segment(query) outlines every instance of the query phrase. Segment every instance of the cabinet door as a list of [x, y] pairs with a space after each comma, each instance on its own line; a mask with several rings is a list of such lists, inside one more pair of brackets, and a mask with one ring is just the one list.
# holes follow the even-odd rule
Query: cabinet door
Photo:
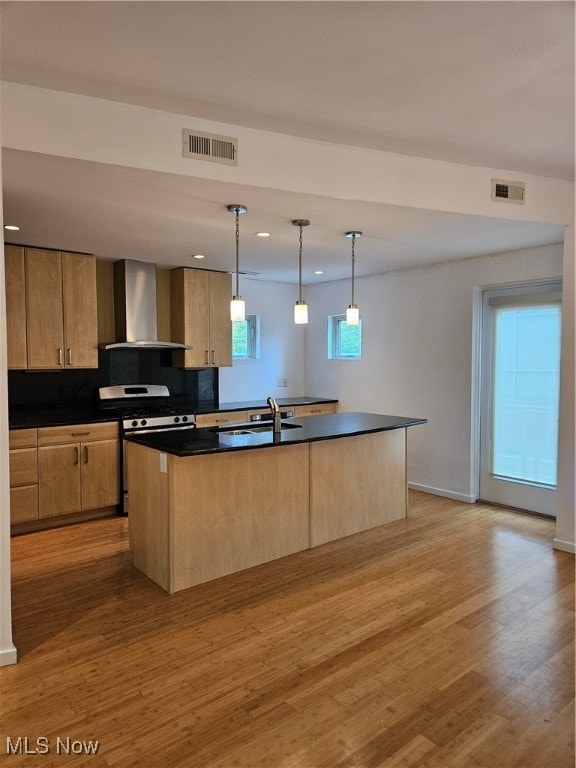
[[81, 491], [82, 509], [86, 510], [115, 505], [119, 503], [119, 440], [106, 440], [81, 444]]
[[5, 254], [6, 308], [7, 332], [7, 369], [27, 369], [26, 318], [26, 305], [24, 249], [17, 246], [5, 245]]
[[209, 283], [209, 272], [185, 268], [171, 271], [171, 341], [192, 345], [192, 349], [173, 353], [176, 364], [187, 368], [200, 367], [210, 367], [210, 350], [209, 327], [210, 322]]
[[39, 518], [50, 517], [75, 512], [81, 510], [80, 469], [80, 444], [70, 445], [63, 445], [42, 447], [38, 449], [39, 487]]
[[65, 359], [65, 367], [70, 368], [98, 368], [97, 335], [96, 268], [95, 260], [93, 256], [62, 253], [63, 308]]
[[232, 278], [230, 274], [213, 272], [210, 274], [210, 364], [216, 366], [232, 366], [232, 328], [230, 316], [230, 303], [232, 292]]
[[25, 250], [26, 273], [26, 300], [28, 355], [28, 369], [56, 369], [64, 367], [63, 314], [61, 252], [32, 249]]

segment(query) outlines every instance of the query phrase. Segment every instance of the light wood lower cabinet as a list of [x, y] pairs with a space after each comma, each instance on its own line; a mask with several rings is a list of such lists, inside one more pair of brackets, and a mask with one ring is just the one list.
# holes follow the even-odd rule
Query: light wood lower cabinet
[[249, 419], [249, 412], [245, 411], [231, 411], [229, 412], [223, 412], [207, 414], [201, 414], [196, 417], [196, 425], [202, 428], [214, 426], [220, 426], [246, 423]]
[[119, 501], [119, 444], [117, 423], [104, 424], [92, 424], [45, 428], [39, 429], [38, 467], [39, 471], [39, 518], [51, 517], [116, 505]]
[[298, 417], [320, 415], [337, 413], [338, 409], [338, 403], [317, 403], [319, 404], [303, 405], [297, 405], [293, 407], [294, 417]]
[[10, 502], [10, 519], [11, 523], [27, 522], [38, 518], [38, 477], [37, 454], [37, 429], [23, 429], [21, 430], [10, 430], [9, 435]]
[[[270, 416], [271, 413], [270, 408], [257, 408], [244, 411], [222, 411], [215, 413], [201, 414], [196, 417], [196, 425], [199, 427], [206, 427], [250, 423], [253, 416], [259, 415]], [[338, 402], [332, 403], [322, 403], [310, 405], [298, 406], [288, 405], [279, 407], [282, 412], [292, 412], [294, 417], [337, 413], [338, 407]]]

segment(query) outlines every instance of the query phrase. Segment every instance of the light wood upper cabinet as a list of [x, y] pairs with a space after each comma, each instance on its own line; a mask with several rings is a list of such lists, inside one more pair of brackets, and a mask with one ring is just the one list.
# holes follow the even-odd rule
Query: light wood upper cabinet
[[98, 368], [97, 338], [96, 264], [93, 256], [14, 246], [5, 246], [8, 337], [8, 369], [47, 370], [69, 368]]
[[232, 289], [232, 279], [229, 273], [210, 272], [210, 318], [211, 364], [221, 367], [226, 366], [232, 366], [232, 328], [230, 316], [230, 305]]
[[98, 368], [97, 331], [96, 263], [93, 256], [62, 253], [62, 274], [64, 319], [65, 367], [72, 368]]
[[25, 249], [26, 277], [26, 299], [28, 350], [28, 369], [52, 369], [64, 367], [63, 304], [62, 287], [62, 259], [60, 251]]
[[7, 323], [7, 365], [9, 369], [27, 369], [26, 316], [25, 264], [24, 257], [24, 248], [18, 246], [6, 245], [5, 250], [6, 313]]
[[171, 340], [192, 346], [192, 350], [185, 350], [174, 352], [176, 364], [186, 368], [198, 368], [232, 366], [232, 333], [229, 307], [232, 287], [231, 274], [186, 268], [180, 268], [171, 271]]

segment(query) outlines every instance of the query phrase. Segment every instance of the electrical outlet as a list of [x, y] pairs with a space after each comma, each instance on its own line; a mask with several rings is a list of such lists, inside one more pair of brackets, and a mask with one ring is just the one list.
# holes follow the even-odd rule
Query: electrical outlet
[[288, 386], [288, 382], [287, 378], [283, 378], [283, 382], [282, 385], [283, 387], [287, 387]]
[[277, 377], [277, 387], [282, 387], [283, 385], [283, 379], [279, 377], [278, 379]]

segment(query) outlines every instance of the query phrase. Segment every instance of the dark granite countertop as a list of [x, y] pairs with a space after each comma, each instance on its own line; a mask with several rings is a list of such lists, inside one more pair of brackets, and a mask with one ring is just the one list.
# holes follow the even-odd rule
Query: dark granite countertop
[[[288, 419], [282, 423], [296, 426], [283, 430], [280, 436], [276, 437], [270, 431], [235, 435], [225, 434], [226, 430], [242, 431], [242, 426], [238, 426], [215, 429], [190, 428], [177, 430], [166, 430], [153, 433], [129, 435], [126, 439], [162, 452], [182, 457], [310, 442], [371, 433], [407, 427], [426, 423], [426, 419], [356, 412], [350, 412]], [[253, 423], [245, 426], [246, 430], [255, 428]]]

